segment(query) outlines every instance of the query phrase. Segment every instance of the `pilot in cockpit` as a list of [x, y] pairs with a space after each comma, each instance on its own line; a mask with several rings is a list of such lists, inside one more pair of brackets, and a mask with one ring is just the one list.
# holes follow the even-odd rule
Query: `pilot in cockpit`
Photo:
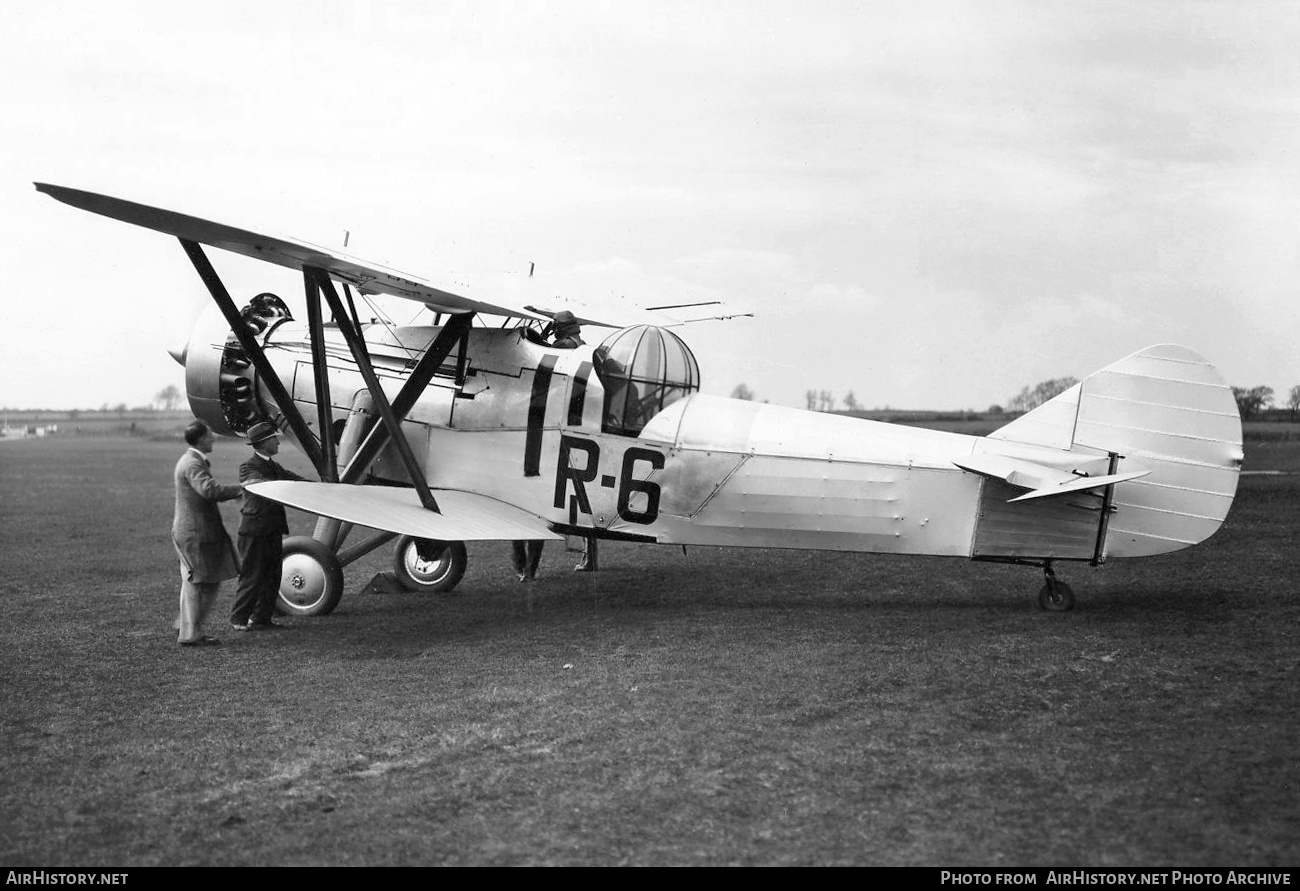
[[572, 349], [584, 344], [581, 335], [581, 328], [572, 312], [565, 310], [555, 314], [552, 322], [543, 333], [550, 333], [554, 338], [550, 344], [553, 348], [566, 349]]
[[539, 332], [534, 329], [525, 327], [522, 332], [526, 340], [537, 345], [560, 349], [572, 349], [585, 344], [581, 337], [581, 327], [572, 312], [565, 310], [556, 313], [551, 321]]

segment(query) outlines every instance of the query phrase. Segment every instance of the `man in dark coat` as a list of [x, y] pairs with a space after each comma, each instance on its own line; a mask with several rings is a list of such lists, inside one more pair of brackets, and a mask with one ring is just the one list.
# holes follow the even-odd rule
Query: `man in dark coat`
[[203, 622], [215, 602], [222, 580], [235, 577], [238, 573], [234, 549], [224, 526], [217, 504], [243, 495], [242, 486], [218, 484], [212, 476], [207, 456], [213, 450], [214, 436], [207, 424], [196, 419], [187, 428], [184, 435], [189, 447], [174, 467], [175, 505], [172, 537], [180, 562], [181, 584], [179, 614], [176, 622], [179, 643], [185, 646], [216, 644], [218, 639], [202, 634]]
[[[265, 630], [279, 627], [272, 618], [280, 584], [283, 536], [289, 532], [283, 505], [247, 492], [241, 511], [241, 520], [238, 531], [238, 548], [240, 568], [236, 599], [230, 618], [231, 626], [237, 630]], [[301, 476], [284, 468], [273, 460], [278, 451], [278, 429], [271, 421], [261, 421], [252, 425], [247, 432], [247, 439], [255, 454], [240, 465], [240, 481], [245, 485], [274, 480], [303, 480]]]

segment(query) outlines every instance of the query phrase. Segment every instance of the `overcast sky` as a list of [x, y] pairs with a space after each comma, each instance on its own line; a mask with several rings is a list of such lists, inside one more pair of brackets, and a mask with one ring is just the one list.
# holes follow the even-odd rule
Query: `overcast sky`
[[[96, 191], [338, 248], [350, 230], [349, 253], [444, 283], [463, 273], [515, 272], [534, 262], [541, 285], [591, 302], [622, 297], [651, 304], [713, 298], [758, 316], [678, 329], [699, 358], [706, 392], [726, 395], [742, 381], [761, 399], [802, 407], [807, 389], [853, 394], [866, 406], [982, 410], [1045, 378], [1084, 375], [1150, 343], [1178, 342], [1204, 353], [1233, 385], [1271, 385], [1280, 397], [1300, 380], [1300, 231], [1300, 4], [1292, 2], [645, 2], [57, 2], [6, 4], [0, 44], [0, 267], [8, 274], [0, 341], [0, 406], [61, 408], [144, 403], [183, 375], [165, 351], [184, 342], [208, 295], [174, 239], [65, 207], [33, 189], [34, 180]], [[301, 279], [284, 270], [209, 251], [238, 302], [268, 288], [300, 303]], [[389, 314], [406, 323], [420, 307], [390, 300]]]

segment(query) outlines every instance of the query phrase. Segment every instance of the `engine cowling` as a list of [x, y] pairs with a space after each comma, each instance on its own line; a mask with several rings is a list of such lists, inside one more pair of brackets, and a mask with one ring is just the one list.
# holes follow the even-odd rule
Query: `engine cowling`
[[[255, 421], [272, 415], [259, 392], [256, 369], [232, 331], [224, 315], [216, 305], [209, 305], [197, 320], [183, 355], [187, 395], [191, 410], [196, 417], [206, 422], [217, 435], [241, 436]], [[259, 294], [240, 312], [260, 343], [265, 344], [276, 327], [292, 318], [283, 301], [271, 294]]]

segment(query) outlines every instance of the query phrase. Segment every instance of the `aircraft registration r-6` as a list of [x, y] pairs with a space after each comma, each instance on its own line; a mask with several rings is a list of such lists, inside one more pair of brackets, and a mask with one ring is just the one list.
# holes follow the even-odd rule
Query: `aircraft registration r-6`
[[[1163, 554], [1201, 542], [1221, 527], [1235, 496], [1242, 456], [1241, 424], [1232, 391], [1208, 362], [1189, 348], [1164, 344], [1140, 350], [1087, 377], [1066, 392], [982, 438], [705, 395], [694, 354], [671, 328], [587, 312], [575, 322], [610, 329], [594, 346], [549, 342], [538, 330], [566, 319], [556, 308], [469, 296], [337, 252], [90, 192], [37, 183], [35, 188], [75, 207], [175, 236], [214, 297], [181, 355], [191, 409], [221, 434], [237, 435], [259, 420], [272, 420], [313, 462], [321, 481], [257, 483], [255, 493], [319, 516], [314, 535], [286, 541], [281, 606], [303, 616], [332, 612], [343, 593], [343, 566], [397, 537], [397, 578], [413, 590], [450, 590], [461, 580], [469, 540], [616, 539], [654, 543], [950, 556], [1035, 566], [1046, 574], [1038, 600], [1043, 609], [1070, 609], [1075, 595], [1055, 574], [1055, 564]], [[308, 319], [295, 320], [282, 299], [264, 292], [238, 308], [206, 256], [204, 244], [301, 271]], [[433, 324], [401, 327], [360, 322], [352, 290], [421, 302], [434, 313]], [[356, 525], [377, 531], [363, 542], [347, 544]]]

